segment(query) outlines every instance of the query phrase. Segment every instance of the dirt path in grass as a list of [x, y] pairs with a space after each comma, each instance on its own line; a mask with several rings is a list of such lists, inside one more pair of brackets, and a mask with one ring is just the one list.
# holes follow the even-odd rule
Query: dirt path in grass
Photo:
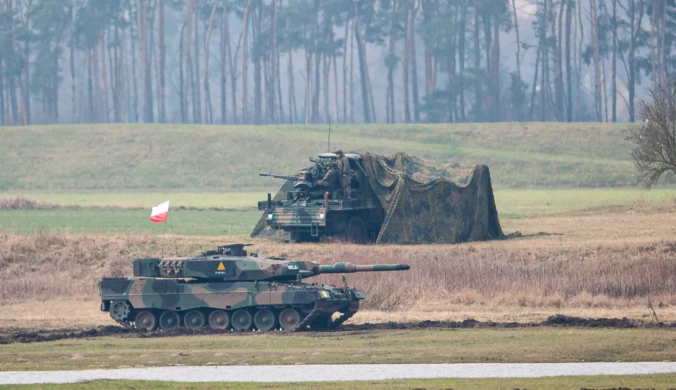
[[100, 370], [0, 372], [0, 384], [70, 383], [97, 380], [152, 380], [190, 382], [305, 382], [360, 380], [415, 379], [428, 378], [537, 378], [553, 376], [639, 375], [676, 373], [676, 362], [636, 362], [634, 363], [519, 363], [437, 364], [358, 364], [336, 365], [252, 366], [199, 366], [136, 368]]

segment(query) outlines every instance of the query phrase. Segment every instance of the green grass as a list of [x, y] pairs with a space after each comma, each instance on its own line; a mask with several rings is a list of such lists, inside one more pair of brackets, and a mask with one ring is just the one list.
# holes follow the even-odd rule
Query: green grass
[[178, 210], [170, 211], [169, 223], [154, 224], [149, 221], [150, 210], [108, 209], [86, 209], [80, 210], [54, 209], [52, 210], [0, 210], [0, 230], [21, 234], [53, 233], [72, 234], [82, 233], [87, 234], [121, 235], [128, 234], [168, 234], [198, 236], [211, 236], [246, 235], [250, 234], [261, 215], [259, 211], [184, 211]]
[[[323, 126], [218, 126], [195, 125], [102, 124], [98, 125], [65, 125], [0, 128], [0, 191], [17, 190], [67, 191], [80, 190], [116, 191], [139, 190], [162, 192], [166, 190], [195, 192], [200, 190], [251, 191], [273, 187], [278, 183], [273, 179], [258, 177], [259, 172], [293, 173], [308, 164], [307, 158], [326, 150], [327, 127]], [[483, 163], [490, 166], [495, 187], [517, 188], [525, 186], [572, 187], [624, 186], [637, 184], [629, 154], [630, 146], [624, 139], [627, 124], [563, 123], [496, 123], [485, 124], [397, 125], [341, 125], [332, 127], [332, 147], [361, 152], [367, 151], [389, 154], [399, 151], [442, 162]]]
[[651, 203], [672, 202], [676, 201], [676, 189], [643, 190], [639, 189], [620, 188], [570, 189], [499, 189], [495, 191], [496, 206], [501, 219], [511, 219], [567, 212], [607, 206], [623, 205], [633, 203]]
[[676, 360], [676, 339], [672, 330], [660, 329], [617, 329], [533, 328], [529, 329], [485, 329], [390, 331], [312, 334], [230, 334], [219, 336], [185, 336], [154, 338], [115, 338], [75, 339], [36, 343], [4, 345], [0, 351], [0, 371], [114, 368], [122, 366], [164, 366], [180, 364], [189, 365], [292, 364], [299, 363], [313, 364], [444, 363], [511, 363], [617, 361], [651, 361]]
[[[0, 210], [0, 230], [21, 234], [50, 233], [83, 233], [112, 235], [117, 234], [171, 234], [201, 236], [248, 235], [262, 214], [256, 210], [257, 201], [265, 199], [265, 192], [228, 193], [164, 192], [149, 192], [135, 191], [124, 193], [106, 193], [98, 191], [60, 192], [41, 192], [0, 192], [0, 200], [18, 196], [65, 206], [81, 206], [86, 208], [80, 209], [15, 210]], [[648, 191], [614, 188], [610, 189], [500, 189], [495, 191], [497, 207], [501, 220], [535, 217], [543, 215], [632, 203], [675, 202], [676, 189], [663, 189]], [[172, 201], [171, 224], [152, 225], [148, 219], [151, 207], [167, 199]], [[204, 210], [177, 210], [178, 206], [196, 207]], [[222, 208], [234, 211], [215, 211], [208, 208]]]
[[277, 193], [278, 188], [271, 188], [267, 191], [263, 190], [255, 192], [215, 192], [141, 191], [113, 192], [91, 191], [57, 191], [53, 192], [39, 191], [20, 191], [0, 192], [0, 200], [18, 197], [22, 197], [42, 202], [64, 206], [95, 207], [143, 208], [148, 209], [166, 200], [171, 200], [171, 208], [176, 208], [180, 206], [200, 208], [219, 208], [239, 210], [240, 209], [257, 209], [257, 201], [265, 201], [267, 192]]
[[582, 388], [627, 388], [664, 389], [671, 388], [676, 381], [676, 374], [659, 374], [655, 375], [617, 376], [579, 376], [536, 378], [462, 379], [420, 379], [373, 381], [319, 382], [283, 383], [264, 383], [210, 382], [196, 383], [122, 380], [108, 381], [94, 381], [83, 383], [43, 385], [29, 385], [14, 386], [10, 388], [59, 390], [64, 389], [101, 389], [105, 390], [125, 388], [130, 389], [164, 389], [168, 390], [181, 389], [217, 389], [224, 388], [237, 390], [260, 389], [297, 389], [320, 390], [351, 389], [349, 390], [376, 389], [382, 390], [391, 389], [447, 389], [451, 388], [467, 390], [502, 389], [545, 389], [578, 390]]

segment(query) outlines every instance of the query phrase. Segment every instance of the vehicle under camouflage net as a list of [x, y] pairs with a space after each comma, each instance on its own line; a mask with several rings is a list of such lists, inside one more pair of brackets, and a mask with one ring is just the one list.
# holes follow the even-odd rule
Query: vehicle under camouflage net
[[269, 194], [267, 202], [259, 202], [258, 208], [265, 211], [251, 236], [263, 236], [279, 230], [290, 232], [294, 241], [317, 240], [326, 236], [345, 237], [348, 241], [405, 244], [442, 243], [454, 243], [502, 238], [503, 234], [499, 221], [488, 167], [484, 165], [466, 165], [434, 163], [401, 153], [390, 157], [369, 153], [357, 154], [347, 154], [353, 171], [352, 198], [348, 200], [340, 193], [326, 195], [325, 189], [312, 184], [302, 176], [284, 177], [288, 180], [273, 199]]
[[[364, 296], [363, 292], [347, 286], [337, 287], [314, 283], [303, 283], [302, 279], [321, 274], [408, 270], [410, 265], [354, 265], [350, 263], [337, 263], [333, 265], [324, 265], [311, 261], [294, 261], [281, 258], [258, 258], [256, 254], [248, 256], [243, 244], [220, 246], [195, 257], [181, 258], [154, 258], [136, 259], [133, 263], [134, 278], [104, 278], [99, 284], [102, 311], [108, 311], [113, 319], [124, 326], [150, 331], [159, 328], [165, 330], [183, 326], [192, 330], [207, 326], [213, 329], [243, 331], [254, 329], [261, 331], [280, 329], [287, 331], [310, 329], [319, 330], [336, 328], [356, 313]], [[334, 313], [341, 313], [337, 318], [333, 318]]]

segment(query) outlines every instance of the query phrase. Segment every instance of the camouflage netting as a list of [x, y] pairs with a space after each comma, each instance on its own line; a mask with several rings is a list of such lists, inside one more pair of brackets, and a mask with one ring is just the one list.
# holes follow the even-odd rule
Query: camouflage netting
[[425, 243], [454, 243], [501, 238], [503, 234], [499, 221], [492, 188], [489, 170], [486, 165], [464, 166], [453, 164], [442, 164], [425, 161], [401, 152], [391, 157], [368, 153], [362, 154], [362, 162], [372, 187], [386, 212], [385, 219], [376, 243], [418, 244]]
[[[289, 239], [289, 234], [280, 229], [274, 229], [267, 225], [266, 217], [268, 213], [263, 212], [252, 232], [250, 236], [253, 238], [264, 238], [284, 240]], [[281, 200], [286, 199], [286, 193], [292, 189], [294, 182], [290, 180], [285, 181], [285, 182], [277, 193], [272, 199], [275, 200]]]

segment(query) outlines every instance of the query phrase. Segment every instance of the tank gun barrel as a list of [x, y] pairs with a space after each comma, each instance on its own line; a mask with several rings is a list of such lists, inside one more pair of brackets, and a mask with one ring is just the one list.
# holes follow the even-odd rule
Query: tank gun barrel
[[259, 173], [259, 176], [270, 177], [278, 178], [287, 180], [298, 181], [302, 180], [302, 178], [296, 175], [285, 175], [270, 173]]
[[410, 270], [410, 265], [406, 264], [385, 264], [363, 265], [357, 265], [346, 262], [342, 262], [331, 265], [318, 265], [318, 274], [339, 273], [373, 272], [398, 271]]

